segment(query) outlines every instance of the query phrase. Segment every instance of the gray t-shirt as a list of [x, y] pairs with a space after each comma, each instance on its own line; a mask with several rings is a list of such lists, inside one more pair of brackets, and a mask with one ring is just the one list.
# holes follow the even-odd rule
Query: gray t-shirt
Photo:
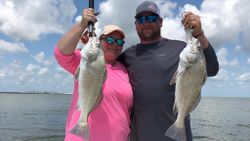
[[[147, 44], [138, 44], [129, 48], [123, 52], [119, 58], [119, 61], [125, 65], [128, 70], [129, 74], [129, 78], [132, 86], [133, 92], [133, 100], [134, 104], [131, 116], [131, 134], [130, 141], [171, 141], [171, 139], [165, 136], [166, 130], [173, 124], [177, 117], [173, 112], [173, 107], [175, 96], [175, 85], [170, 85], [170, 81], [178, 67], [179, 57], [180, 53], [186, 45], [186, 43], [181, 41], [173, 40], [163, 38], [155, 43]], [[213, 49], [210, 44], [208, 49], [204, 50], [204, 54], [207, 60], [208, 74], [213, 75], [217, 73], [218, 69], [218, 61]], [[188, 141], [192, 141], [192, 136], [190, 124], [190, 118], [188, 115], [185, 122], [187, 137]]]

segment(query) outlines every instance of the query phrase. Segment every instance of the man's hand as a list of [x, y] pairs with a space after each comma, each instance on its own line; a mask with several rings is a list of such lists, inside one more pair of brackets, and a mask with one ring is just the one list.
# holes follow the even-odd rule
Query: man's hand
[[201, 27], [201, 24], [200, 17], [191, 12], [188, 12], [183, 14], [182, 24], [184, 25], [185, 29], [193, 29], [193, 33], [192, 33], [195, 38], [196, 38], [201, 35], [203, 35], [203, 31]]
[[202, 45], [203, 49], [206, 49], [209, 45], [209, 43], [202, 29], [201, 24], [200, 17], [191, 12], [187, 12], [183, 14], [182, 24], [184, 25], [185, 29], [193, 29], [193, 34], [192, 32], [194, 38], [198, 39], [201, 44], [201, 47]]

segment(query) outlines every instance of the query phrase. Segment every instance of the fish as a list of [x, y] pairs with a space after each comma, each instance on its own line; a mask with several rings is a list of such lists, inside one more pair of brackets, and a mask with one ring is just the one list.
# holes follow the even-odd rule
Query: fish
[[97, 107], [101, 100], [102, 96], [102, 86], [104, 82], [106, 79], [106, 65], [102, 48], [99, 39], [96, 37], [90, 37], [89, 42], [82, 48], [81, 53], [80, 51], [81, 57], [80, 64], [78, 68], [75, 76], [78, 81], [78, 90], [79, 98], [78, 96], [77, 107], [79, 111], [80, 109], [80, 117], [77, 123], [73, 129], [70, 132], [85, 139], [89, 140], [89, 134], [88, 117], [91, 112]]
[[175, 83], [175, 100], [173, 108], [173, 113], [177, 114], [177, 118], [175, 122], [166, 130], [165, 135], [169, 137], [178, 141], [187, 141], [186, 136], [185, 119], [196, 107], [198, 105], [201, 98], [201, 91], [202, 87], [205, 83], [207, 77], [206, 66], [206, 61], [203, 53], [203, 49], [201, 46], [199, 41], [192, 36], [193, 29], [186, 29], [186, 39], [187, 43], [185, 48], [181, 52], [179, 56], [179, 62], [177, 70], [170, 82], [171, 85]]

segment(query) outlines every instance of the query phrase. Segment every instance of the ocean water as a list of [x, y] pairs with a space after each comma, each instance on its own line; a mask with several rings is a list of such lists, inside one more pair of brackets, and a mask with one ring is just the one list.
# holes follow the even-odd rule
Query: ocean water
[[[71, 95], [59, 95], [37, 94], [0, 94], [0, 141], [63, 141], [66, 116], [71, 102]], [[194, 141], [250, 141], [250, 98], [230, 98], [208, 97], [202, 97], [201, 101], [196, 109], [191, 114], [191, 121]]]
[[250, 98], [238, 98], [206, 97], [202, 97], [201, 101], [198, 106], [191, 114], [191, 121], [193, 136], [194, 140], [205, 141], [250, 141]]
[[71, 99], [71, 95], [60, 95], [38, 94], [0, 94], [0, 141], [63, 141], [64, 137], [64, 131], [66, 118], [70, 103]]

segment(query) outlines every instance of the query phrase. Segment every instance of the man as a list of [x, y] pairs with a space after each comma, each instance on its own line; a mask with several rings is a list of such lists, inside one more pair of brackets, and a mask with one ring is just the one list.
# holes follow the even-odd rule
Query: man
[[[175, 98], [175, 85], [170, 85], [170, 81], [178, 67], [179, 57], [180, 53], [186, 45], [186, 43], [181, 41], [167, 39], [161, 36], [162, 19], [160, 16], [160, 12], [156, 4], [152, 2], [146, 1], [138, 6], [136, 10], [135, 21], [136, 30], [140, 39], [140, 43], [133, 46], [124, 51], [124, 52], [119, 59], [128, 69], [130, 81], [131, 82], [134, 96], [134, 104], [131, 118], [132, 122], [131, 129], [131, 141], [164, 141], [173, 140], [165, 136], [165, 131], [173, 124], [176, 119], [176, 116], [173, 112], [173, 106]], [[219, 67], [216, 55], [213, 48], [208, 41], [202, 30], [199, 16], [189, 12], [184, 15], [182, 22], [185, 28], [193, 28], [193, 36], [199, 40], [204, 50], [204, 54], [206, 59], [207, 71], [208, 76], [213, 76], [217, 74]], [[188, 115], [185, 121], [188, 141], [192, 140], [192, 136], [190, 124], [190, 118]]]

